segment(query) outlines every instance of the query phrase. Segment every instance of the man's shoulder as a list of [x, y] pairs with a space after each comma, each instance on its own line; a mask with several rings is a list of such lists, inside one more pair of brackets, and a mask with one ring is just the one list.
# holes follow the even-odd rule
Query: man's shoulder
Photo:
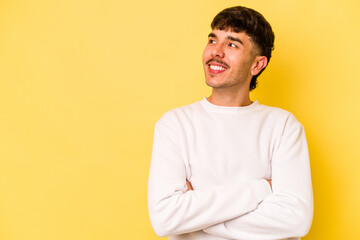
[[301, 125], [301, 124], [293, 113], [287, 110], [277, 107], [270, 106], [261, 104], [259, 104], [260, 109], [258, 110], [261, 112], [266, 115], [271, 119], [278, 122], [280, 124], [290, 124]]
[[259, 104], [259, 112], [261, 112], [269, 114], [273, 114], [280, 117], [287, 117], [292, 116], [294, 115], [290, 112], [284, 109], [277, 107], [261, 104]]
[[174, 108], [164, 113], [158, 121], [157, 124], [158, 124], [177, 121], [196, 112], [198, 112], [201, 108], [201, 101], [198, 101], [191, 104], [186, 105]]

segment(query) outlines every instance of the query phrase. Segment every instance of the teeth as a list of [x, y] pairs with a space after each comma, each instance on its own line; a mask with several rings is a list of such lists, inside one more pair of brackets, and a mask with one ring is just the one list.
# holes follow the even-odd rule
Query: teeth
[[210, 65], [210, 69], [215, 70], [221, 70], [221, 71], [225, 70], [225, 68], [217, 65]]

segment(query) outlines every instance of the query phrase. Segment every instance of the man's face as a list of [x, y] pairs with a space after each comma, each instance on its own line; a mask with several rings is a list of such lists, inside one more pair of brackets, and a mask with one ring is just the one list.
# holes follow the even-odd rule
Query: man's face
[[248, 89], [252, 77], [251, 70], [255, 63], [255, 50], [250, 38], [246, 33], [242, 32], [239, 33], [214, 29], [209, 35], [209, 39], [203, 54], [203, 63], [207, 85], [216, 89], [222, 88], [247, 87]]

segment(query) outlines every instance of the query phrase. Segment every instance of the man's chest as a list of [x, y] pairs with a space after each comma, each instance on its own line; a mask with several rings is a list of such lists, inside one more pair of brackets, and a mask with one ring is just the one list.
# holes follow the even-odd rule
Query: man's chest
[[184, 158], [187, 163], [189, 177], [192, 183], [199, 188], [219, 184], [224, 184], [252, 180], [256, 179], [271, 178], [271, 161], [274, 151], [274, 147], [276, 140], [268, 132], [264, 132], [261, 127], [251, 126], [246, 126], [228, 125], [224, 124], [219, 128], [206, 128], [206, 126], [197, 126], [196, 131], [186, 133], [183, 149]]

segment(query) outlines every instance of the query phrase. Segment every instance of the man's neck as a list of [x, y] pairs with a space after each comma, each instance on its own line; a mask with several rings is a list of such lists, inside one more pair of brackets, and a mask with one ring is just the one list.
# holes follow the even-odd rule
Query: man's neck
[[248, 106], [253, 102], [250, 100], [249, 91], [239, 92], [231, 92], [218, 89], [213, 89], [211, 96], [206, 99], [211, 103], [215, 105], [221, 106], [234, 107]]

